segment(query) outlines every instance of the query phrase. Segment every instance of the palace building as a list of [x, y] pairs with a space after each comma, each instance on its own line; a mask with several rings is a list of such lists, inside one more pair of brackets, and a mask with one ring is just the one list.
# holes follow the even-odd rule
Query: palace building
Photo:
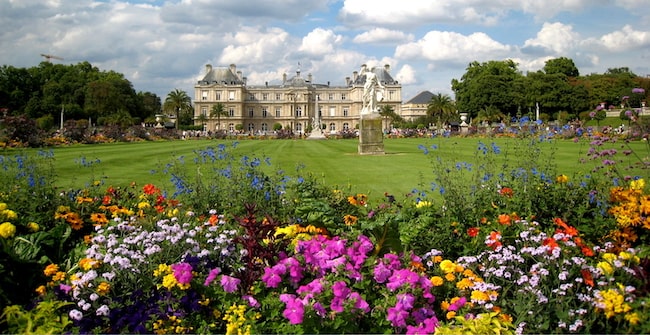
[[[288, 77], [285, 73], [281, 79], [281, 84], [272, 85], [267, 82], [261, 85], [248, 85], [246, 77], [232, 64], [228, 67], [214, 67], [206, 65], [204, 77], [195, 85], [194, 108], [194, 116], [195, 124], [205, 123], [205, 131], [225, 130], [234, 133], [238, 128], [246, 132], [254, 134], [272, 133], [276, 124], [282, 125], [282, 129], [290, 129], [297, 134], [303, 134], [310, 131], [315, 120], [319, 120], [324, 133], [334, 134], [347, 130], [355, 130], [358, 126], [362, 104], [365, 76], [356, 71], [340, 85], [331, 85], [329, 81], [325, 83], [314, 83], [311, 73], [303, 77], [299, 69], [293, 77]], [[390, 66], [371, 68], [384, 87], [383, 101], [379, 103], [379, 107], [390, 105], [396, 113], [400, 114], [401, 100], [401, 86], [390, 74]], [[212, 113], [213, 107], [220, 104], [226, 114], [218, 117]]]

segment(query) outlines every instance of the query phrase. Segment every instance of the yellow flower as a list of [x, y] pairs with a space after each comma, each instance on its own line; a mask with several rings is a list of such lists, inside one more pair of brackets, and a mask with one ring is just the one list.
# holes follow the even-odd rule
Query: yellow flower
[[614, 269], [610, 263], [606, 262], [600, 262], [597, 264], [597, 268], [599, 268], [605, 275], [609, 275], [613, 273], [614, 271]]
[[456, 280], [456, 278], [454, 274], [452, 273], [448, 273], [445, 275], [445, 279], [448, 281], [452, 281]]
[[27, 229], [31, 232], [38, 232], [40, 230], [40, 226], [35, 222], [29, 222], [27, 225]]
[[58, 265], [56, 264], [48, 264], [44, 270], [44, 274], [47, 276], [51, 276], [57, 273], [59, 269]]
[[445, 311], [449, 308], [450, 304], [448, 301], [445, 301], [441, 302], [440, 306], [443, 311]]
[[139, 210], [140, 209], [146, 209], [151, 207], [150, 203], [146, 201], [141, 201], [143, 202], [139, 202], [137, 206]]
[[39, 287], [35, 289], [35, 292], [39, 295], [44, 295], [46, 292], [46, 287], [43, 285], [39, 286]]
[[628, 321], [631, 325], [636, 325], [640, 323], [640, 318], [638, 314], [634, 312], [635, 313], [631, 313], [625, 314], [624, 319]]
[[415, 207], [419, 209], [419, 208], [430, 207], [432, 206], [432, 203], [429, 201], [420, 201], [415, 204]]
[[638, 179], [630, 182], [630, 188], [634, 190], [643, 190], [645, 186], [645, 182], [644, 179]]
[[52, 281], [63, 281], [65, 279], [66, 275], [66, 273], [62, 271], [57, 271], [52, 277]]
[[0, 211], [2, 211], [6, 209], [7, 209], [7, 204], [5, 203], [0, 203]]
[[7, 239], [14, 236], [16, 232], [16, 228], [12, 223], [8, 222], [3, 222], [5, 223], [0, 224], [0, 237]]
[[476, 290], [472, 291], [472, 292], [470, 297], [472, 301], [487, 301], [490, 299], [488, 294], [482, 291]]
[[559, 183], [567, 183], [569, 178], [565, 175], [563, 174], [560, 175], [556, 177], [556, 182]]
[[430, 280], [432, 285], [435, 287], [436, 287], [440, 286], [444, 284], [444, 280], [442, 277], [438, 276], [433, 276]]
[[344, 221], [345, 225], [349, 226], [354, 225], [358, 222], [358, 218], [356, 216], [350, 215], [345, 215], [344, 217]]
[[85, 271], [87, 271], [91, 269], [95, 269], [99, 267], [100, 263], [99, 261], [89, 258], [83, 258], [85, 259], [81, 259], [78, 263], [80, 267], [81, 268]]
[[474, 284], [471, 280], [467, 278], [464, 278], [462, 279], [456, 283], [456, 287], [461, 290], [474, 286]]
[[159, 264], [157, 269], [155, 269], [153, 274], [155, 278], [161, 275], [165, 275], [172, 272], [170, 271], [172, 271], [170, 266], [166, 264]]
[[98, 286], [96, 292], [100, 295], [105, 295], [109, 293], [111, 287], [109, 283], [105, 282], [101, 282]]
[[15, 211], [8, 209], [4, 209], [6, 210], [2, 210], [2, 213], [7, 220], [12, 220], [17, 218], [17, 215]]
[[617, 259], [617, 256], [615, 254], [611, 253], [604, 253], [602, 256], [603, 259], [610, 263]]
[[456, 312], [454, 311], [450, 311], [446, 313], [446, 318], [448, 319], [452, 319], [456, 316]]
[[440, 264], [440, 269], [445, 273], [450, 273], [454, 272], [456, 268], [456, 264], [450, 260], [443, 260]]

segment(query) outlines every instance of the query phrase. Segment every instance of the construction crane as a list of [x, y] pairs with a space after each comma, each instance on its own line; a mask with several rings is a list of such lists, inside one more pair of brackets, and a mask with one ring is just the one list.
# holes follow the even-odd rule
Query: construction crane
[[47, 62], [51, 62], [51, 59], [54, 59], [63, 60], [63, 58], [56, 56], [48, 54], [41, 54], [41, 56], [45, 58]]

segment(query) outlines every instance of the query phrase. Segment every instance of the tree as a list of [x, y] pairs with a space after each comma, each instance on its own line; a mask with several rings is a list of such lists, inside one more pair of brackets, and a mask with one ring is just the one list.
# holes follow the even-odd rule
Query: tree
[[387, 119], [388, 119], [388, 125], [386, 126], [392, 125], [390, 124], [400, 123], [404, 121], [402, 117], [396, 113], [395, 114], [394, 108], [390, 105], [385, 105], [381, 106], [379, 114], [383, 117]]
[[229, 115], [228, 112], [223, 104], [219, 102], [218, 104], [213, 105], [210, 111], [210, 117], [212, 118], [216, 117], [217, 119], [217, 130], [220, 130], [220, 119], [223, 115], [224, 117]]
[[437, 118], [438, 129], [442, 129], [442, 124], [447, 123], [451, 121], [455, 118], [456, 114], [456, 108], [455, 104], [452, 99], [448, 94], [444, 94], [438, 93], [433, 96], [427, 107], [427, 115], [436, 120]]
[[164, 103], [163, 108], [166, 111], [175, 113], [176, 118], [176, 122], [175, 126], [177, 130], [180, 122], [181, 113], [183, 112], [187, 113], [187, 112], [192, 110], [191, 99], [186, 92], [178, 89], [173, 90], [167, 96]]
[[506, 114], [514, 115], [522, 104], [521, 98], [522, 94], [516, 91], [522, 86], [516, 84], [523, 75], [517, 70], [517, 64], [511, 60], [503, 61], [492, 61], [480, 63], [476, 61], [470, 63], [465, 73], [460, 80], [452, 79], [452, 89], [455, 94], [458, 110], [469, 113], [470, 117], [475, 117], [479, 110], [492, 106]]
[[197, 121], [199, 121], [202, 127], [202, 130], [205, 130], [205, 124], [208, 119], [208, 118], [205, 114], [201, 114], [197, 117]]
[[579, 77], [579, 72], [577, 68], [572, 59], [564, 57], [559, 58], [551, 59], [546, 61], [543, 69], [546, 74], [562, 74], [568, 77]]

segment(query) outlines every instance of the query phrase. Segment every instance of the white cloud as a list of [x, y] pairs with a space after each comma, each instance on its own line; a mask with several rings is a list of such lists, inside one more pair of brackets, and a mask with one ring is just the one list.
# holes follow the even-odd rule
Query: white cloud
[[302, 40], [302, 43], [299, 50], [304, 52], [308, 55], [315, 56], [320, 56], [331, 53], [341, 44], [343, 37], [334, 33], [332, 30], [327, 30], [320, 28], [316, 28], [305, 36]]
[[602, 36], [598, 41], [601, 47], [605, 48], [611, 51], [621, 52], [650, 47], [650, 31], [639, 31], [635, 30], [629, 25], [625, 25], [622, 29]]
[[400, 31], [383, 28], [374, 28], [366, 32], [359, 34], [354, 37], [353, 42], [357, 43], [368, 44], [391, 44], [408, 42], [414, 40], [414, 35], [405, 33]]
[[510, 46], [502, 44], [494, 40], [484, 33], [479, 32], [471, 34], [467, 36], [454, 32], [442, 31], [430, 31], [422, 39], [415, 42], [397, 46], [395, 53], [395, 57], [399, 59], [423, 59], [431, 61], [442, 61], [467, 63], [467, 61], [492, 59], [506, 57], [513, 50]]
[[411, 66], [407, 64], [406, 64], [402, 66], [394, 77], [394, 79], [398, 80], [402, 85], [408, 85], [412, 84], [417, 83], [417, 70]]
[[526, 40], [524, 44], [524, 48], [532, 47], [535, 48], [539, 48], [558, 55], [564, 55], [571, 50], [575, 48], [580, 39], [579, 34], [573, 31], [573, 27], [559, 22], [552, 23], [544, 23], [542, 29], [537, 34], [535, 38]]
[[251, 65], [251, 67], [258, 67], [267, 65], [269, 60], [274, 59], [283, 59], [288, 46], [289, 34], [285, 31], [279, 28], [271, 28], [264, 30], [252, 27], [244, 27], [239, 32], [225, 36], [224, 40], [229, 44], [223, 50], [219, 59], [219, 64], [228, 64], [232, 63], [239, 64], [243, 63]]

